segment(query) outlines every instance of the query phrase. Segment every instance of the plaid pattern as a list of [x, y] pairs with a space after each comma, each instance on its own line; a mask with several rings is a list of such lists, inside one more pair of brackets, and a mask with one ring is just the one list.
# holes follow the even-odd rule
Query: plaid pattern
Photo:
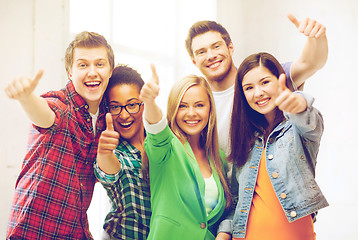
[[[20, 239], [92, 239], [89, 229], [86, 212], [91, 200], [96, 179], [93, 173], [93, 164], [97, 151], [99, 135], [93, 137], [92, 122], [85, 100], [75, 92], [74, 85], [70, 81], [63, 90], [46, 93], [42, 95], [56, 115], [55, 123], [50, 129], [44, 129], [33, 126], [29, 140], [28, 151], [25, 157], [20, 175], [17, 179], [15, 193], [8, 225], [7, 238]], [[97, 123], [96, 132], [100, 133], [105, 127], [104, 117], [105, 113], [105, 107], [102, 103]]]
[[120, 139], [120, 143], [115, 151], [115, 153], [122, 165], [121, 169], [116, 175], [109, 175], [100, 170], [97, 163], [94, 164], [95, 174], [98, 179], [106, 190], [112, 205], [112, 209], [106, 217], [103, 227], [111, 238], [120, 239], [133, 239], [137, 240], [142, 239], [146, 239], [149, 232], [150, 218], [151, 214], [150, 201], [150, 194], [149, 185], [143, 179], [141, 171], [141, 155], [140, 151], [123, 139]]

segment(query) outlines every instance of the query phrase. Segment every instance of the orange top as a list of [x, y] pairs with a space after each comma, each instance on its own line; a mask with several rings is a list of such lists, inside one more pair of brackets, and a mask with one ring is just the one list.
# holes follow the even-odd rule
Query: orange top
[[[261, 157], [256, 185], [254, 190], [254, 194], [248, 219], [246, 236], [245, 240], [289, 240], [315, 240], [312, 217], [310, 215], [302, 218], [291, 223], [289, 223], [286, 217], [274, 190], [266, 168], [265, 148]], [[286, 197], [285, 193], [281, 193], [280, 197], [284, 198]], [[278, 173], [273, 173], [276, 177], [280, 177]], [[237, 237], [232, 239], [238, 239]]]

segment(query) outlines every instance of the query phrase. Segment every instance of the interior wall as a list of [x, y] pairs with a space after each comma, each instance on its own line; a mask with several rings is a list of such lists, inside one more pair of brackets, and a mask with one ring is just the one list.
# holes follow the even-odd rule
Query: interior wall
[[[286, 13], [292, 13], [300, 19], [307, 17], [315, 18], [326, 26], [329, 45], [329, 56], [326, 66], [307, 81], [305, 90], [317, 98], [315, 106], [322, 111], [325, 121], [325, 132], [322, 140], [317, 167], [317, 180], [331, 206], [320, 211], [316, 225], [317, 239], [356, 239], [355, 228], [358, 224], [358, 220], [354, 217], [358, 214], [357, 193], [355, 184], [358, 180], [358, 159], [354, 151], [354, 137], [358, 134], [355, 124], [356, 107], [354, 103], [355, 90], [358, 83], [355, 71], [355, 57], [358, 53], [357, 45], [358, 39], [358, 18], [355, 13], [358, 3], [354, 0], [329, 1], [319, 0], [314, 1], [274, 0], [267, 1], [253, 0], [249, 1], [239, 0], [219, 0], [218, 5], [218, 20], [229, 30], [235, 46], [235, 62], [238, 67], [242, 59], [253, 52], [266, 51], [273, 53], [281, 62], [293, 60], [298, 57], [305, 41], [303, 37], [286, 17]], [[0, 202], [0, 237], [5, 236], [8, 217], [15, 181], [19, 173], [27, 142], [29, 122], [17, 101], [8, 99], [5, 95], [3, 89], [14, 77], [20, 74], [34, 76], [39, 68], [43, 68], [45, 73], [36, 90], [37, 94], [53, 89], [60, 89], [66, 82], [63, 58], [65, 49], [68, 44], [67, 13], [66, 8], [67, 0], [48, 1], [44, 0], [1, 0], [0, 17], [0, 27], [2, 34], [0, 47], [2, 72], [2, 79], [0, 80], [1, 122], [3, 129], [0, 135], [0, 170], [4, 180], [0, 182], [1, 197]]]
[[326, 26], [329, 48], [329, 55], [327, 65], [306, 81], [305, 90], [316, 98], [315, 105], [322, 113], [325, 121], [325, 131], [321, 143], [316, 172], [316, 176], [318, 183], [330, 204], [327, 208], [320, 210], [315, 225], [318, 240], [323, 239], [357, 239], [356, 228], [358, 221], [356, 217], [358, 213], [357, 193], [358, 171], [358, 158], [355, 152], [355, 138], [358, 133], [356, 125], [357, 107], [354, 101], [358, 84], [357, 74], [355, 73], [358, 51], [357, 45], [358, 39], [358, 17], [356, 13], [358, 2], [354, 0], [331, 1], [321, 0], [312, 1], [308, 0], [297, 1], [293, 0], [272, 0], [268, 1], [254, 0], [220, 0], [218, 4], [218, 20], [228, 29], [234, 43], [235, 51], [235, 61], [237, 68], [243, 58], [253, 53], [263, 51], [269, 52], [276, 56], [280, 62], [293, 61], [299, 56], [306, 39], [285, 16], [289, 13], [293, 13], [299, 20], [308, 17], [318, 20]]
[[1, 196], [0, 201], [0, 238], [5, 240], [7, 223], [11, 204], [14, 192], [14, 185], [21, 168], [22, 160], [24, 157], [25, 153], [30, 122], [17, 101], [6, 98], [4, 90], [5, 86], [15, 77], [19, 75], [26, 75], [30, 77], [34, 77], [38, 70], [42, 68], [46, 70], [35, 91], [38, 95], [52, 89], [58, 89], [64, 86], [66, 80], [63, 60], [65, 49], [67, 45], [67, 12], [63, 10], [66, 8], [67, 0], [58, 0], [54, 1], [40, 0], [1, 0], [0, 15], [0, 23], [1, 41], [0, 48], [1, 56], [0, 63], [1, 67], [0, 94], [0, 108], [1, 116], [0, 120], [2, 128], [0, 136], [0, 172], [2, 176], [0, 183]]

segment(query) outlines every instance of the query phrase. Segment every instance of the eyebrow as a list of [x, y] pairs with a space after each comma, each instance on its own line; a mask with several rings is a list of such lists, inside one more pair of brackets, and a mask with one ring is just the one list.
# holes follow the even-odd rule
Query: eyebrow
[[[217, 44], [223, 44], [223, 41], [221, 40], [218, 41], [211, 44], [210, 45], [209, 47], [211, 47]], [[196, 55], [199, 51], [204, 50], [207, 48], [205, 47], [198, 49], [194, 51], [194, 52]]]
[[[200, 100], [193, 103], [195, 104], [204, 102], [205, 104], [205, 101], [204, 100]], [[187, 102], [181, 101], [180, 104], [189, 104]]]
[[[266, 76], [262, 77], [259, 81], [260, 82], [268, 78], [271, 78], [271, 76]], [[248, 85], [252, 85], [252, 83], [248, 83], [244, 85], [242, 85], [243, 87]]]
[[[75, 60], [76, 62], [79, 61], [91, 61], [89, 59], [83, 58], [79, 58]], [[94, 59], [94, 61], [107, 61], [107, 59], [105, 58], [96, 58], [98, 59]]]
[[[136, 101], [140, 99], [137, 98], [130, 98], [132, 99], [128, 99], [126, 102], [128, 103], [132, 101]], [[110, 101], [109, 103], [120, 103], [118, 101], [112, 100], [114, 101]]]

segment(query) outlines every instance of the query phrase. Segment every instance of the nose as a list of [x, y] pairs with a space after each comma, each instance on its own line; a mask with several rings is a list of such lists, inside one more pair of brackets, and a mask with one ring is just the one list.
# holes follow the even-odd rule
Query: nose
[[261, 97], [263, 94], [263, 90], [259, 87], [258, 86], [255, 90], [255, 97]]
[[196, 115], [196, 111], [194, 107], [189, 107], [188, 110], [187, 115], [191, 116], [195, 116]]
[[129, 117], [130, 115], [124, 107], [122, 107], [120, 114], [119, 112], [119, 116], [121, 119], [125, 119]]
[[88, 72], [88, 76], [93, 77], [93, 76], [97, 76], [97, 69], [95, 65], [90, 65]]
[[208, 60], [212, 60], [216, 58], [216, 54], [214, 50], [210, 49], [208, 49], [207, 52], [207, 58]]

